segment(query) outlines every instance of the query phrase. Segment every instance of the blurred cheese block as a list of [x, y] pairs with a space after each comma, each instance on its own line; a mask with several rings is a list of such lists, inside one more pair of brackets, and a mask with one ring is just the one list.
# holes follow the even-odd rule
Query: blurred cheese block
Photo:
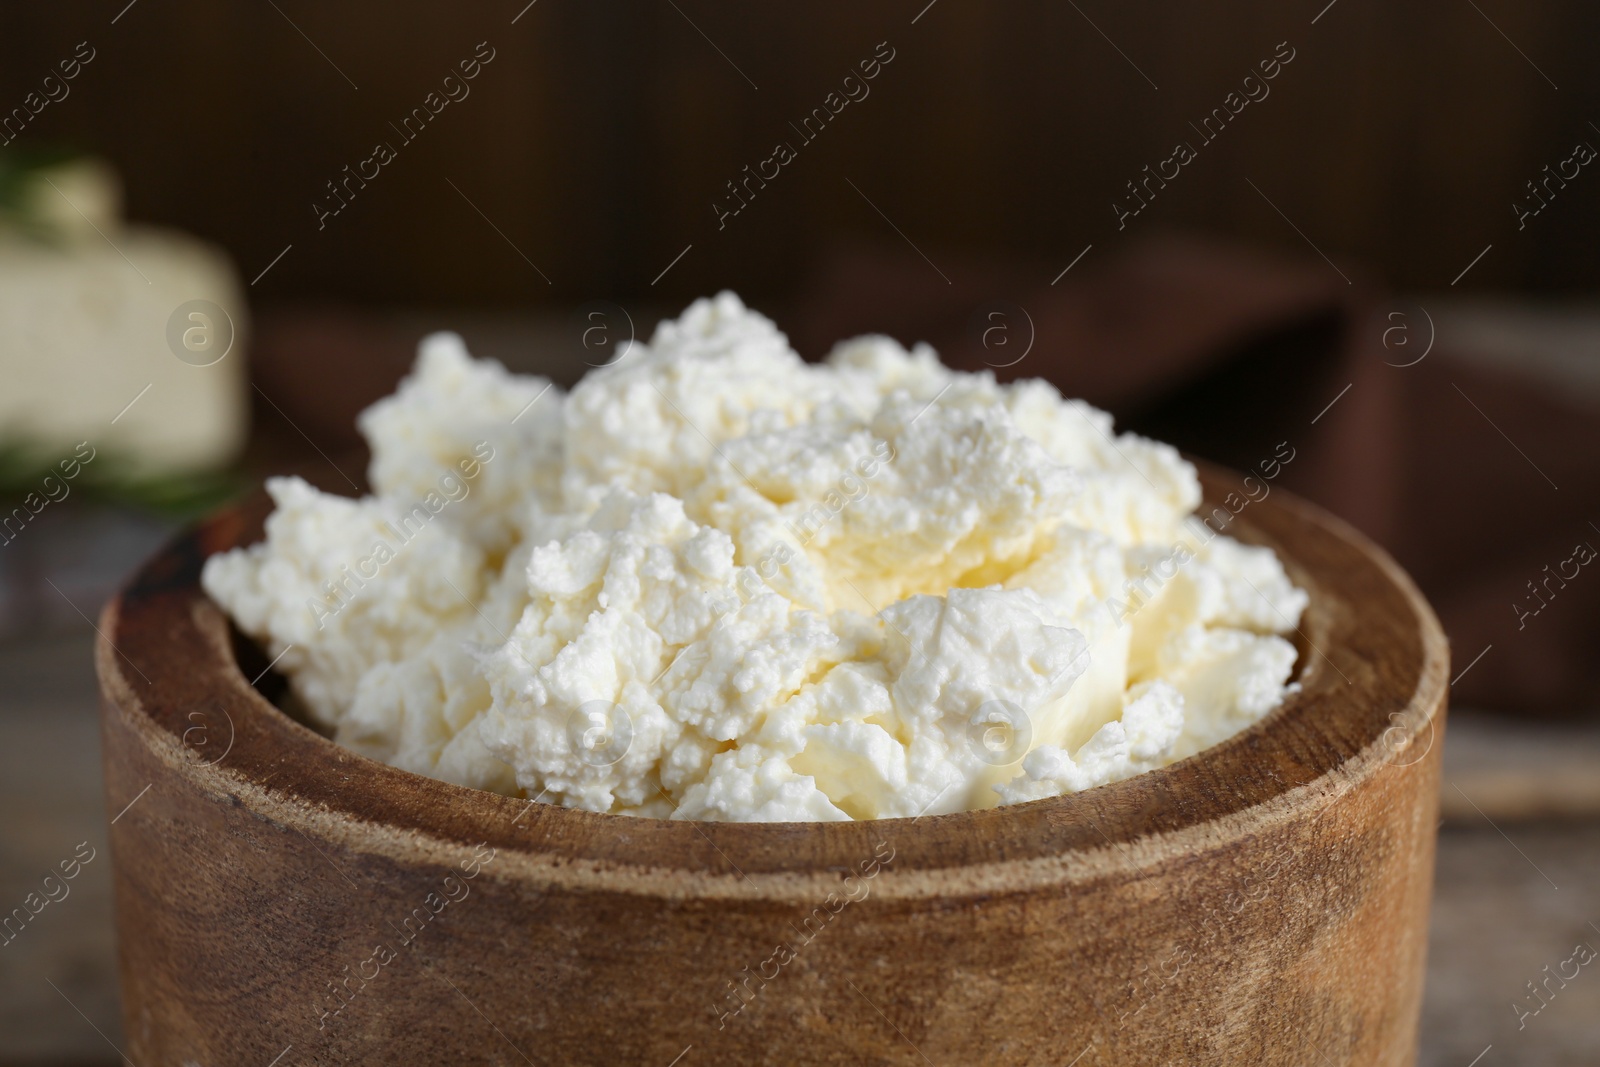
[[0, 442], [67, 453], [82, 440], [142, 471], [179, 471], [222, 466], [238, 453], [247, 432], [248, 390], [243, 349], [247, 319], [241, 288], [231, 263], [220, 250], [180, 233], [121, 223], [117, 176], [101, 163], [77, 160], [27, 174], [21, 210], [0, 230], [0, 427]]

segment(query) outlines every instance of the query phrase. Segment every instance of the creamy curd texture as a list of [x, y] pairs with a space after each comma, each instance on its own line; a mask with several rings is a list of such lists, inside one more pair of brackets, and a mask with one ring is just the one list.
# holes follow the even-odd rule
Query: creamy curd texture
[[370, 496], [357, 500], [322, 493], [297, 478], [273, 479], [265, 541], [209, 559], [203, 586], [273, 656], [311, 717], [343, 745], [397, 766], [452, 782], [595, 811], [687, 819], [765, 821], [865, 819], [939, 813], [1040, 799], [1121, 779], [1201, 751], [1260, 719], [1283, 699], [1297, 657], [1291, 634], [1307, 602], [1270, 550], [1229, 540], [1192, 516], [1201, 498], [1195, 470], [1169, 446], [1113, 430], [1112, 417], [1035, 379], [1008, 384], [943, 367], [931, 349], [871, 335], [839, 344], [820, 365], [803, 362], [772, 323], [727, 293], [696, 303], [567, 392], [470, 356], [454, 334], [425, 338], [412, 375], [359, 419], [372, 451]]

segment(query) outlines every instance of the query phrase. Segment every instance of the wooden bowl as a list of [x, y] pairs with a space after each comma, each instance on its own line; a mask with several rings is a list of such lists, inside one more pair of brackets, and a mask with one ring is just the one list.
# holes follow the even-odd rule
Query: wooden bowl
[[[1312, 601], [1300, 628], [1299, 691], [1257, 726], [1195, 757], [1119, 783], [1028, 805], [938, 816], [840, 824], [702, 824], [610, 816], [529, 803], [416, 776], [346, 751], [277, 709], [282, 684], [197, 585], [204, 556], [260, 537], [265, 498], [222, 512], [162, 550], [104, 612], [98, 662], [127, 1052], [140, 1067], [315, 1063], [700, 1064], [1404, 1065], [1414, 1061], [1430, 892], [1448, 655], [1436, 618], [1395, 563], [1346, 525], [1277, 491], [1242, 510], [1230, 533], [1275, 548]], [[1207, 499], [1223, 500], [1233, 476], [1206, 471]]]

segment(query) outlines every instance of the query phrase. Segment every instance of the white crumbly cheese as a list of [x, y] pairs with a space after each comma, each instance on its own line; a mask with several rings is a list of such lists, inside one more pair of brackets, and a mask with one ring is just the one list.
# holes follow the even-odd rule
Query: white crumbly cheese
[[[75, 159], [33, 172], [24, 163], [8, 169], [8, 209], [0, 223], [0, 422], [9, 443], [39, 449], [50, 463], [67, 456], [83, 441], [139, 474], [188, 472], [225, 466], [242, 448], [247, 432], [251, 392], [246, 375], [247, 306], [235, 268], [221, 249], [171, 230], [123, 224], [119, 179], [104, 163]], [[19, 215], [45, 223], [47, 239], [17, 229], [8, 223]]]
[[805, 364], [772, 324], [728, 293], [697, 303], [567, 393], [470, 356], [454, 334], [427, 338], [412, 376], [360, 419], [372, 451], [372, 496], [353, 502], [289, 478], [268, 483], [276, 505], [264, 542], [208, 560], [204, 586], [275, 657], [311, 715], [345, 745], [404, 768], [459, 783], [589, 810], [675, 818], [757, 821], [868, 819], [947, 812], [1050, 797], [1125, 778], [1197, 753], [1260, 719], [1283, 699], [1297, 657], [1291, 634], [1307, 602], [1270, 550], [1235, 543], [1191, 517], [1201, 497], [1195, 472], [1170, 446], [1113, 431], [1111, 417], [1036, 380], [1009, 385], [943, 368], [931, 350], [872, 336], [840, 344], [823, 364]]

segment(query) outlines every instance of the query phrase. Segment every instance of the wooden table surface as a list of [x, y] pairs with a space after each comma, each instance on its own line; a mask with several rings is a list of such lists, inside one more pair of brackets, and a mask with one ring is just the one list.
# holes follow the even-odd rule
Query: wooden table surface
[[[1600, 967], [1585, 966], [1567, 982], [1549, 978], [1541, 1007], [1528, 988], [1558, 971], [1582, 942], [1600, 949], [1600, 728], [1527, 729], [1457, 712], [1450, 725], [1421, 1059], [1423, 1067], [1592, 1067], [1600, 1062]], [[8, 911], [38, 887], [46, 872], [85, 844], [96, 851], [60, 902], [51, 903], [13, 940], [0, 948], [0, 1065], [118, 1064], [120, 1043], [100, 775], [91, 632], [0, 646], [0, 874], [0, 909]]]

